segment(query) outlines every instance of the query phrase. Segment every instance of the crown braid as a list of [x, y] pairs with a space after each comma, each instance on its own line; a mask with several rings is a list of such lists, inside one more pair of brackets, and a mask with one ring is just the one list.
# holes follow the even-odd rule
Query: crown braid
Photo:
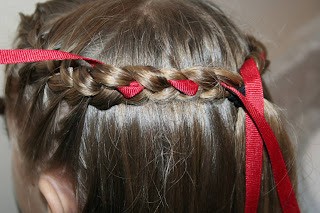
[[[158, 69], [151, 66], [127, 66], [120, 68], [104, 64], [98, 64], [94, 67], [89, 67], [80, 65], [73, 67], [68, 67], [65, 61], [61, 63], [60, 72], [54, 74], [48, 80], [48, 86], [54, 92], [64, 93], [64, 97], [70, 104], [75, 105], [79, 103], [84, 97], [90, 98], [89, 104], [93, 105], [99, 109], [107, 109], [113, 106], [121, 103], [132, 104], [138, 104], [148, 100], [156, 102], [160, 102], [177, 99], [178, 100], [186, 100], [199, 98], [205, 100], [219, 99], [227, 96], [230, 94], [221, 86], [220, 82], [223, 82], [234, 87], [240, 87], [243, 83], [242, 78], [239, 74], [219, 67], [191, 67], [180, 70], [173, 68]], [[248, 44], [250, 52], [246, 59], [254, 58], [260, 72], [263, 72], [268, 65], [268, 61], [262, 58], [266, 56], [266, 51], [263, 45], [252, 37], [248, 35]], [[199, 90], [195, 96], [189, 96], [182, 93], [170, 84], [168, 80], [190, 80], [199, 85]], [[143, 91], [132, 98], [128, 99], [123, 96], [117, 89], [119, 87], [128, 86], [132, 81], [136, 81], [145, 87]]]
[[[84, 96], [90, 98], [90, 104], [100, 109], [107, 109], [119, 103], [136, 104], [149, 100], [157, 102], [166, 101], [175, 99], [182, 100], [199, 98], [202, 99], [216, 99], [226, 97], [226, 91], [221, 87], [219, 82], [224, 82], [233, 86], [238, 87], [243, 83], [240, 75], [224, 69], [215, 67], [192, 67], [181, 70], [177, 70], [173, 68], [161, 69], [157, 69], [151, 66], [127, 66], [119, 68], [109, 65], [99, 64], [94, 67], [87, 67], [83, 66], [73, 67], [65, 67], [66, 62], [63, 62], [60, 68], [60, 72], [53, 75], [48, 79], [48, 86], [54, 92], [63, 92], [66, 100], [73, 105], [79, 103]], [[189, 96], [182, 93], [172, 86], [168, 80], [190, 80], [199, 85], [199, 90], [195, 96]], [[118, 87], [127, 86], [135, 80], [145, 87], [143, 91], [132, 98], [126, 99], [120, 92], [116, 90]]]

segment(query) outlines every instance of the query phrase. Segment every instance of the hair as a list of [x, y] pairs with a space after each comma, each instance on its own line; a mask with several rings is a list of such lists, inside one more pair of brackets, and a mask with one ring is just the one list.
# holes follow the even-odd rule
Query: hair
[[[200, 0], [54, 0], [38, 5], [34, 14], [30, 16], [21, 15], [21, 21], [15, 46], [20, 49], [48, 49], [64, 51], [105, 62], [93, 67], [81, 60], [47, 61], [8, 66], [5, 95], [6, 114], [17, 130], [16, 138], [19, 150], [29, 169], [31, 177], [38, 176], [40, 172], [59, 169], [72, 178], [80, 212], [244, 212], [245, 196], [245, 111], [241, 108], [237, 108], [225, 98], [230, 94], [218, 82], [223, 82], [239, 88], [243, 83], [238, 71], [246, 59], [254, 58], [260, 71], [264, 71], [267, 65], [259, 55], [266, 54], [264, 47], [252, 37], [243, 35], [219, 8], [212, 3]], [[289, 140], [278, 109], [265, 98], [265, 116], [275, 133], [281, 147], [291, 180], [295, 186], [296, 179], [293, 147]], [[258, 212], [277, 212], [280, 208], [268, 155], [264, 149], [261, 193]], [[190, 79], [199, 85], [199, 91], [193, 96], [186, 95], [173, 88], [167, 80], [180, 80]], [[129, 85], [133, 81], [138, 82], [146, 88], [131, 99], [126, 99], [116, 88]]]

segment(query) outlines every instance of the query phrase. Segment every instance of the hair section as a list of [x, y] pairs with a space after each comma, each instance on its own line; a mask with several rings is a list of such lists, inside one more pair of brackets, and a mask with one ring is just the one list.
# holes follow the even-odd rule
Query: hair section
[[[33, 15], [22, 17], [16, 44], [17, 48], [32, 49], [55, 49], [102, 61], [107, 64], [92, 67], [82, 60], [41, 62], [7, 66], [6, 111], [8, 119], [14, 123], [18, 132], [18, 146], [33, 175], [46, 170], [61, 169], [73, 179], [80, 212], [237, 212], [244, 210], [245, 188], [245, 112], [241, 109], [236, 109], [225, 97], [229, 95], [220, 85], [220, 80], [237, 88], [243, 83], [238, 71], [246, 58], [254, 58], [260, 70], [264, 70], [267, 64], [260, 58], [265, 49], [254, 38], [244, 36], [223, 13], [218, 7], [211, 3], [200, 0], [105, 0], [90, 1], [86, 0], [54, 0], [39, 5]], [[284, 154], [291, 179], [295, 183], [295, 172], [292, 148], [275, 107], [265, 100], [266, 117], [274, 130]], [[268, 157], [265, 151], [259, 212], [276, 212], [280, 209]], [[196, 96], [183, 95], [169, 84], [168, 80], [191, 80], [200, 85]], [[137, 81], [147, 88], [131, 99], [125, 99], [115, 88], [128, 85], [133, 81]]]

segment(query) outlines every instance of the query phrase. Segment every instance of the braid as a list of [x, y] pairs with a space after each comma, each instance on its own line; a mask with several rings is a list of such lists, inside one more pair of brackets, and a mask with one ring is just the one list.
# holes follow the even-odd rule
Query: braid
[[[246, 58], [246, 60], [249, 59], [254, 59], [258, 68], [261, 73], [265, 73], [264, 72], [269, 65], [269, 61], [264, 59], [267, 57], [267, 51], [265, 47], [261, 42], [257, 41], [254, 37], [250, 36], [247, 37], [248, 45], [248, 46], [250, 53]], [[263, 58], [262, 56], [263, 54]]]
[[[217, 99], [226, 96], [226, 91], [221, 87], [219, 82], [224, 82], [233, 86], [238, 87], [243, 83], [240, 75], [221, 68], [211, 67], [194, 67], [178, 70], [173, 68], [161, 69], [157, 69], [151, 66], [127, 66], [120, 68], [114, 67], [110, 65], [99, 64], [94, 67], [87, 67], [83, 66], [73, 67], [65, 67], [66, 63], [62, 62], [59, 73], [54, 74], [49, 78], [48, 83], [49, 88], [54, 92], [65, 92], [65, 99], [73, 105], [79, 103], [83, 97], [90, 97], [90, 104], [102, 109], [106, 109], [112, 106], [120, 103], [133, 104], [138, 104], [144, 101], [149, 100], [156, 102], [161, 102], [174, 99], [182, 100], [199, 98], [202, 99]], [[199, 90], [195, 96], [189, 96], [182, 93], [172, 86], [168, 80], [190, 80], [199, 85]], [[129, 99], [124, 98], [122, 94], [116, 89], [119, 87], [127, 86], [135, 80], [146, 88], [134, 97]]]
[[[166, 1], [132, 0], [99, 1], [93, 0], [53, 0], [39, 5], [32, 16], [22, 16], [15, 49], [28, 49], [57, 50], [100, 61], [105, 64], [90, 65], [83, 60], [62, 60], [15, 64], [7, 67], [6, 95], [5, 99], [7, 120], [16, 128], [15, 136], [22, 159], [26, 162], [24, 170], [34, 177], [43, 172], [62, 168], [73, 182], [79, 212], [171, 212], [204, 212], [209, 209], [233, 212], [245, 208], [245, 151], [246, 147], [245, 110], [225, 100], [230, 94], [220, 83], [239, 89], [244, 83], [239, 71], [246, 59], [254, 59], [259, 70], [263, 73], [268, 64], [265, 48], [251, 36], [245, 36], [214, 4], [205, 1], [181, 0]], [[274, 212], [279, 210], [280, 206], [272, 174], [272, 169], [266, 155], [264, 154], [259, 212]], [[287, 163], [293, 156], [291, 146], [276, 110], [271, 104], [265, 101], [266, 118], [275, 132]], [[288, 172], [294, 181], [295, 167]], [[121, 91], [135, 91], [129, 96]], [[185, 85], [193, 92], [183, 90]]]
[[[125, 66], [120, 68], [105, 64], [98, 64], [94, 67], [88, 67], [81, 65], [70, 67], [67, 66], [66, 62], [61, 62], [60, 71], [49, 78], [48, 85], [53, 92], [64, 93], [64, 97], [70, 104], [75, 105], [79, 103], [82, 99], [86, 97], [90, 99], [89, 103], [99, 109], [107, 109], [113, 106], [121, 103], [132, 104], [140, 104], [145, 101], [162, 102], [176, 99], [179, 100], [186, 100], [199, 98], [204, 100], [217, 99], [228, 96], [230, 94], [221, 87], [220, 82], [223, 82], [234, 87], [240, 87], [243, 83], [242, 78], [239, 74], [222, 68], [214, 67], [192, 67], [179, 70], [172, 68], [158, 69], [151, 66]], [[260, 72], [264, 72], [269, 62], [263, 58], [266, 56], [265, 47], [253, 37], [248, 36], [248, 48], [250, 52], [246, 59], [254, 58]], [[169, 80], [190, 80], [199, 85], [199, 90], [195, 96], [189, 96], [182, 93], [175, 88], [170, 84]], [[128, 99], [123, 96], [116, 88], [130, 85], [134, 80], [145, 87], [143, 91], [132, 98]]]

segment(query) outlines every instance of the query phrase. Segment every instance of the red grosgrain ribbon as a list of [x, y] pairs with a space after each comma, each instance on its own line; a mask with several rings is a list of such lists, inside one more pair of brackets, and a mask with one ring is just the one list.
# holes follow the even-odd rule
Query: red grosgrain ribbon
[[[198, 90], [199, 86], [199, 85], [190, 80], [169, 80], [169, 83], [174, 87], [181, 92], [182, 92], [187, 95], [192, 96], [196, 94]], [[142, 91], [145, 87], [141, 85], [136, 81], [132, 81], [134, 82], [131, 82], [130, 86], [125, 86], [117, 88], [117, 90], [123, 94], [125, 98], [131, 98], [133, 97]]]
[[[259, 200], [260, 192], [261, 179], [263, 151], [263, 141], [256, 126], [250, 117], [248, 113], [246, 113], [246, 194], [245, 213], [257, 212]], [[246, 94], [246, 98], [256, 107], [261, 116], [264, 116], [264, 100], [262, 84], [260, 75], [254, 59], [246, 60], [240, 70], [240, 73], [244, 81]]]
[[[14, 50], [0, 50], [0, 64], [10, 64], [23, 63], [43, 61], [54, 60], [62, 60], [81, 59], [86, 61], [93, 66], [97, 64], [103, 64], [103, 62], [65, 52], [56, 50], [29, 49], [16, 49]], [[169, 80], [170, 84], [178, 90], [184, 93], [184, 94], [192, 96], [196, 94], [199, 86], [191, 80]], [[132, 98], [146, 88], [138, 83], [139, 82], [134, 81], [128, 86], [118, 87], [117, 90], [123, 94], [125, 98]]]
[[56, 50], [52, 50], [32, 49], [16, 49], [14, 50], [0, 50], [0, 64], [12, 64], [21, 63], [36, 62], [40, 61], [57, 60], [79, 59], [85, 60], [86, 61], [93, 66], [97, 64], [103, 64], [102, 62], [95, 60], [91, 59], [65, 52]]
[[246, 198], [245, 211], [246, 213], [257, 212], [260, 190], [262, 163], [262, 142], [263, 140], [267, 149], [272, 167], [277, 190], [282, 210], [285, 213], [296, 213], [300, 212], [296, 197], [293, 189], [283, 157], [277, 140], [271, 128], [264, 117], [263, 100], [263, 91], [260, 74], [253, 59], [249, 59], [244, 64], [240, 71], [244, 81], [245, 85], [246, 96], [244, 96], [236, 89], [222, 82], [221, 83], [224, 87], [235, 93], [241, 100], [247, 112], [246, 113]]
[[194, 82], [190, 80], [169, 80], [169, 83], [178, 90], [182, 92], [187, 95], [192, 96], [196, 94], [198, 90], [199, 86], [199, 85]]
[[141, 86], [137, 81], [132, 81], [134, 82], [131, 82], [130, 86], [125, 86], [117, 88], [117, 90], [123, 94], [125, 98], [129, 98], [128, 99], [133, 97], [142, 91], [145, 87]]

